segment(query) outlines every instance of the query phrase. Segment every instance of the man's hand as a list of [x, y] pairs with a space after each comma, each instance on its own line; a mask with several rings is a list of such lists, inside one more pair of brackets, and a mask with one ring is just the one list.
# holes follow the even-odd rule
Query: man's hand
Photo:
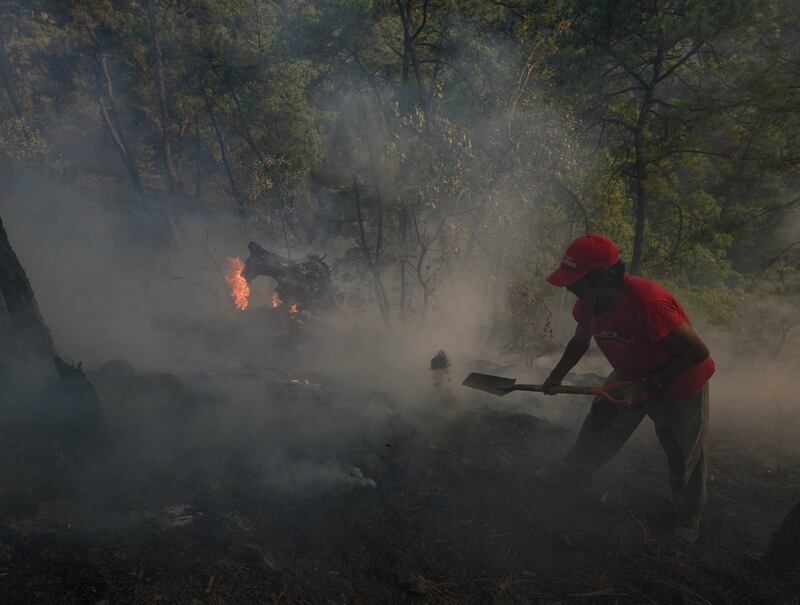
[[625, 400], [630, 405], [647, 401], [649, 393], [646, 387], [640, 381], [621, 390], [619, 394], [611, 393], [615, 396]]
[[574, 334], [567, 346], [560, 360], [543, 384], [545, 394], [551, 395], [556, 394], [549, 391], [553, 387], [559, 386], [566, 375], [578, 362], [587, 351], [592, 337], [591, 332], [588, 326], [584, 324], [578, 323]]
[[564, 377], [551, 373], [545, 380], [542, 385], [544, 390], [542, 391], [548, 395], [554, 395], [557, 393], [551, 392], [551, 388], [561, 385], [563, 378]]

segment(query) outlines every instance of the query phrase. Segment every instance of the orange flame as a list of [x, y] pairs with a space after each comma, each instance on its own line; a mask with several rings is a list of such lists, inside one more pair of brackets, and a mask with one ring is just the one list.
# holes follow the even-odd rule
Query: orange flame
[[277, 292], [278, 291], [273, 291], [272, 296], [272, 307], [273, 309], [277, 309], [279, 307], [283, 304]]
[[289, 311], [291, 315], [293, 315], [297, 313], [299, 309], [298, 310], [298, 306], [296, 303], [291, 305]]
[[231, 295], [237, 309], [243, 310], [247, 309], [249, 303], [248, 298], [250, 294], [249, 285], [247, 281], [242, 275], [244, 268], [244, 262], [238, 258], [226, 258], [229, 266], [225, 279], [231, 289]]

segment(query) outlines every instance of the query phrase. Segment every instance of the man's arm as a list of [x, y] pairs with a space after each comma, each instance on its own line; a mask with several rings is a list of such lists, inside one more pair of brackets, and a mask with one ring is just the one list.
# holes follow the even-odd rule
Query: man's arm
[[688, 370], [701, 363], [709, 356], [709, 350], [693, 329], [689, 323], [685, 322], [663, 338], [676, 352], [675, 358], [667, 365], [650, 375], [653, 383], [666, 385]]
[[578, 323], [574, 334], [567, 345], [563, 354], [560, 360], [543, 384], [546, 394], [553, 394], [548, 392], [548, 388], [560, 385], [563, 379], [570, 370], [576, 365], [589, 349], [591, 338], [591, 332], [589, 326], [582, 323]]

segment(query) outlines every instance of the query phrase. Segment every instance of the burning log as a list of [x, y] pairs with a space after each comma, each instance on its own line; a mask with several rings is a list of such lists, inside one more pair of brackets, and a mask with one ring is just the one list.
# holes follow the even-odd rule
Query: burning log
[[225, 277], [225, 279], [231, 289], [231, 296], [234, 300], [235, 306], [241, 310], [246, 310], [249, 305], [249, 296], [250, 292], [248, 280], [243, 277], [244, 263], [238, 258], [228, 258], [229, 269]]
[[297, 262], [293, 262], [279, 255], [264, 249], [254, 241], [248, 244], [250, 255], [245, 262], [241, 275], [248, 283], [261, 275], [269, 276], [277, 282], [275, 293], [272, 302], [274, 308], [285, 305], [291, 314], [307, 310], [332, 308], [335, 304], [332, 291], [331, 270], [321, 257], [312, 254]]

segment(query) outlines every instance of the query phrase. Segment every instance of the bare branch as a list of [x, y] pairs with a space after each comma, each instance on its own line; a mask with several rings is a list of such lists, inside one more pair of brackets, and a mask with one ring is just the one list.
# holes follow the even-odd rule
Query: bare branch
[[423, 16], [422, 21], [419, 27], [415, 31], [412, 36], [413, 38], [417, 38], [423, 30], [427, 22], [428, 18], [428, 11], [430, 0], [425, 0], [423, 7]]
[[697, 55], [701, 47], [701, 43], [698, 43], [679, 60], [664, 71], [659, 77], [654, 79], [653, 84], [657, 84], [665, 80], [690, 59], [694, 56]]
[[591, 227], [589, 218], [585, 207], [581, 202], [577, 194], [564, 184], [557, 176], [553, 175], [552, 179], [556, 186], [568, 195], [568, 196], [581, 212], [584, 220], [584, 229], [587, 236], [591, 231]]

